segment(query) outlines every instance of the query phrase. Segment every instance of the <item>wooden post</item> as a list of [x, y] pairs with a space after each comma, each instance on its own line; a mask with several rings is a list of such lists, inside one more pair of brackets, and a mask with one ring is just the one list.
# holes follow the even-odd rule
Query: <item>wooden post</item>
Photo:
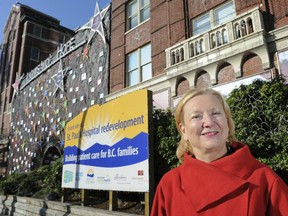
[[144, 214], [145, 216], [149, 216], [150, 212], [150, 205], [149, 192], [145, 192], [144, 197], [145, 195], [145, 207]]
[[85, 189], [81, 189], [81, 206], [87, 206], [88, 203], [89, 205], [89, 191]]
[[[145, 195], [145, 216], [149, 216], [150, 215], [150, 211], [152, 207], [152, 204], [154, 196], [155, 191], [154, 172], [154, 143], [153, 136], [149, 136], [149, 192], [145, 192], [144, 197]], [[151, 91], [148, 91], [148, 102], [149, 106], [148, 108], [149, 112], [148, 116], [149, 116], [148, 122], [149, 120], [149, 134], [153, 134], [154, 132], [153, 118], [153, 114], [152, 112], [153, 110], [152, 93]]]
[[68, 192], [66, 188], [62, 188], [62, 191], [61, 202], [64, 203], [68, 201]]
[[118, 207], [117, 202], [117, 192], [109, 191], [109, 211], [112, 211], [117, 210]]

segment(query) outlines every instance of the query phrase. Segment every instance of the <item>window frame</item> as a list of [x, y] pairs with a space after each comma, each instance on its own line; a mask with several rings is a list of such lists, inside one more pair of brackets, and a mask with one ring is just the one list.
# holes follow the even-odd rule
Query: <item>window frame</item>
[[[40, 56], [40, 49], [36, 47], [31, 47], [30, 58], [31, 61], [39, 62]], [[36, 59], [35, 57], [34, 59], [34, 54], [36, 56], [37, 55]], [[33, 53], [36, 52], [38, 53]]]
[[[226, 2], [217, 7], [213, 8], [209, 11], [207, 11], [204, 13], [198, 16], [191, 19], [192, 31], [192, 36], [200, 35], [205, 33], [219, 25], [221, 25], [228, 22], [234, 18], [236, 17], [235, 4], [233, 0]], [[216, 24], [216, 11], [228, 5], [228, 4], [232, 4], [232, 8], [234, 9], [233, 15], [227, 20], [226, 20], [223, 22], [217, 22]], [[210, 29], [199, 30], [195, 29], [195, 23], [199, 20], [203, 18], [203, 16], [209, 16], [210, 24]], [[201, 33], [198, 33], [199, 32]]]
[[[150, 19], [150, 0], [146, 0], [148, 1], [148, 4], [144, 5], [142, 5], [142, 1], [146, 1], [144, 0], [132, 0], [128, 2], [126, 7], [126, 30], [128, 31], [136, 27], [144, 22], [149, 19]], [[136, 8], [137, 8], [135, 12], [131, 13], [131, 15], [129, 15], [129, 11], [131, 6], [135, 3], [136, 4]], [[148, 9], [149, 11], [149, 15], [145, 20], [142, 16], [142, 12]], [[132, 21], [130, 21], [134, 18], [136, 18], [136, 20], [135, 24], [131, 25]]]
[[[234, 18], [236, 14], [234, 2], [233, 4], [233, 1], [228, 1], [230, 2], [227, 2], [219, 6], [214, 9], [213, 10], [213, 14], [214, 18], [215, 26], [222, 25], [220, 24], [226, 23]], [[230, 4], [231, 4], [231, 5], [234, 10], [233, 14], [234, 14], [234, 16], [232, 15], [227, 19], [224, 20], [224, 22], [220, 22], [221, 18], [220, 20], [216, 20], [216, 11], [219, 11], [222, 7], [222, 9], [228, 5]]]
[[[42, 27], [38, 25], [33, 24], [33, 35], [36, 36], [40, 38], [42, 38]], [[37, 30], [38, 28], [38, 32]]]
[[[148, 80], [152, 78], [152, 60], [151, 43], [149, 43], [131, 52], [126, 55], [126, 85], [127, 87], [136, 85], [144, 81]], [[129, 70], [129, 66], [130, 64], [129, 60], [130, 56], [135, 55], [133, 54], [137, 55], [137, 60], [136, 67], [131, 68], [131, 70]], [[150, 71], [150, 73], [148, 76], [148, 78], [145, 78], [144, 75], [145, 70], [142, 69], [147, 67], [145, 66], [148, 66]], [[138, 78], [138, 80], [134, 81], [129, 78], [132, 76], [130, 76], [132, 72], [136, 72], [136, 78]], [[150, 50], [150, 53], [147, 55], [146, 53], [142, 53], [143, 49], [149, 46]], [[144, 62], [142, 62], [142, 55], [145, 56], [150, 56], [150, 58], [148, 61]], [[150, 68], [149, 66], [150, 64]]]
[[[192, 33], [193, 37], [194, 35], [198, 35], [203, 34], [203, 32], [209, 31], [211, 28], [211, 17], [209, 13], [210, 12], [204, 12], [206, 13], [202, 14], [199, 16], [193, 19], [192, 20]], [[205, 17], [206, 17], [206, 15], [209, 20], [209, 28], [208, 30], [206, 29], [202, 31], [200, 30], [203, 28], [197, 29], [195, 29], [196, 24], [194, 24], [198, 21], [202, 20], [204, 16]]]
[[64, 44], [65, 42], [66, 36], [64, 34], [60, 34], [59, 37], [58, 41], [60, 44]]

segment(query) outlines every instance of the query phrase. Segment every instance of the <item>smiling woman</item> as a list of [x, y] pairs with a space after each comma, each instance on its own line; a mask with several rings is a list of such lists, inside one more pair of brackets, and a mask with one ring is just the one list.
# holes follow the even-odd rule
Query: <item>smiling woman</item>
[[227, 119], [222, 105], [219, 99], [213, 95], [200, 95], [195, 97], [191, 100], [187, 101], [183, 108], [183, 121], [179, 123], [179, 129], [183, 137], [187, 144], [186, 149], [191, 152], [198, 159], [206, 162], [210, 162], [219, 158], [227, 153], [226, 139], [228, 139], [228, 135], [229, 129]]
[[[201, 146], [197, 148], [192, 145], [200, 145], [199, 141], [208, 141], [214, 138], [218, 141], [219, 148], [221, 148], [219, 154], [225, 154], [227, 151], [227, 142], [234, 140], [234, 123], [232, 119], [231, 112], [229, 107], [222, 96], [216, 91], [209, 89], [205, 90], [193, 90], [185, 94], [178, 104], [175, 111], [175, 117], [177, 129], [182, 136], [177, 149], [177, 156], [181, 162], [185, 152], [195, 156], [196, 157], [194, 150], [198, 152], [197, 157], [205, 153], [205, 149], [209, 150], [209, 147]], [[219, 158], [218, 154], [214, 156], [213, 152], [209, 151], [206, 153], [215, 159]], [[188, 129], [192, 135], [188, 135]], [[193, 135], [195, 132], [195, 138]]]
[[288, 187], [276, 173], [267, 166], [257, 161], [250, 152], [248, 146], [235, 140], [234, 135], [234, 124], [231, 115], [230, 109], [223, 97], [217, 91], [210, 89], [191, 89], [181, 99], [175, 109], [175, 116], [176, 126], [181, 136], [177, 151], [177, 155], [182, 164], [164, 175], [157, 187], [153, 203], [151, 216], [164, 215], [168, 216], [177, 215], [185, 216], [192, 215], [198, 215], [213, 216], [217, 215], [226, 216], [234, 215], [253, 216], [280, 215], [284, 216], [288, 211]]

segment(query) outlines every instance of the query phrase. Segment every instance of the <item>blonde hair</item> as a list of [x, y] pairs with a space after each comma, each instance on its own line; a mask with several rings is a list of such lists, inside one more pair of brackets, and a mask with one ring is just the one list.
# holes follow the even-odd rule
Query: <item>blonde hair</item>
[[222, 95], [218, 92], [215, 90], [208, 88], [203, 89], [199, 89], [195, 88], [197, 89], [192, 89], [187, 91], [182, 97], [178, 103], [175, 109], [174, 115], [177, 129], [181, 136], [181, 139], [179, 143], [176, 152], [176, 154], [178, 158], [181, 162], [184, 160], [184, 153], [187, 152], [191, 154], [193, 154], [191, 147], [184, 138], [179, 127], [180, 122], [181, 123], [183, 124], [184, 116], [183, 112], [183, 108], [188, 101], [193, 98], [200, 95], [213, 95], [217, 97], [222, 105], [226, 116], [229, 129], [228, 138], [228, 142], [230, 142], [235, 139], [235, 128], [231, 113], [229, 106]]

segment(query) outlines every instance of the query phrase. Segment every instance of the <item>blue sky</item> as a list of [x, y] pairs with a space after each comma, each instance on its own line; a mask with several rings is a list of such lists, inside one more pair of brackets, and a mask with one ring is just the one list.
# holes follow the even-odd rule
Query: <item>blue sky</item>
[[[60, 20], [60, 25], [64, 26], [73, 30], [83, 25], [93, 16], [96, 3], [96, 0], [19, 0], [18, 2], [25, 5], [29, 6], [39, 11], [56, 18], [56, 19]], [[17, 0], [0, 0], [0, 44], [2, 43], [4, 26], [6, 22], [11, 9], [13, 4], [17, 3]], [[112, 0], [98, 0], [98, 4], [100, 9], [107, 5]]]

